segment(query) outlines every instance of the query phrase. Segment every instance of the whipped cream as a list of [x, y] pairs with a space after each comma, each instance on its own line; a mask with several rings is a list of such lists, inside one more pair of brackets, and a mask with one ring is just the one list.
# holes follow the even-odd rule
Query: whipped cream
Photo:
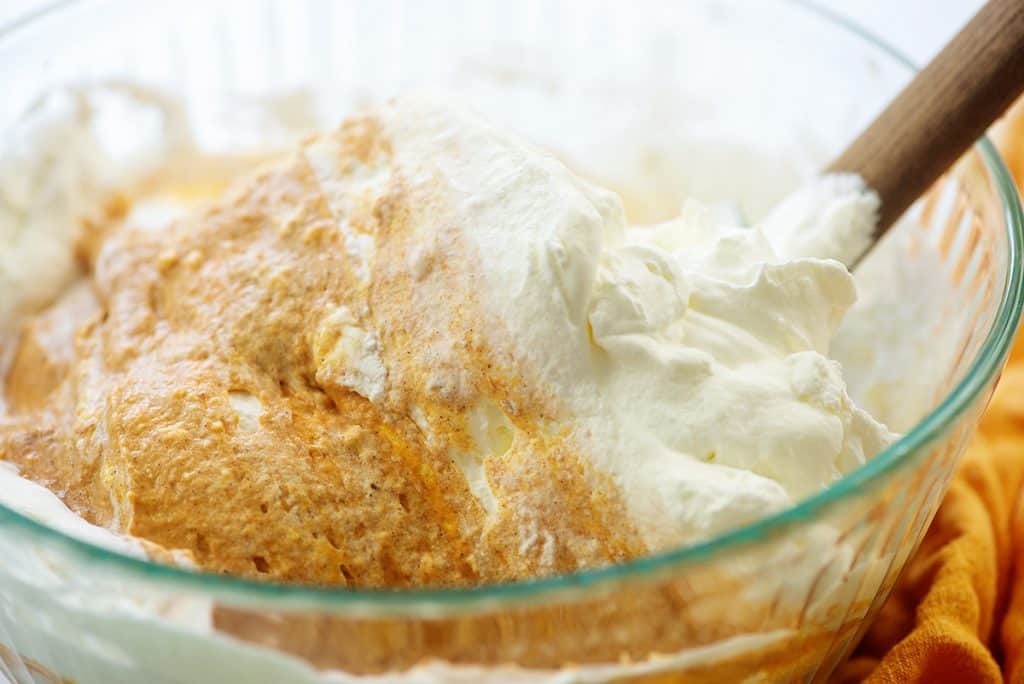
[[137, 558], [146, 558], [145, 551], [137, 541], [124, 535], [120, 535], [103, 528], [90, 524], [66, 507], [54, 493], [42, 486], [19, 476], [17, 470], [12, 464], [0, 461], [0, 490], [4, 493], [3, 504], [26, 515], [30, 518], [78, 540], [118, 553]]
[[954, 368], [963, 344], [962, 331], [971, 327], [970, 310], [951, 311], [949, 302], [957, 300], [956, 286], [943, 267], [948, 261], [937, 241], [920, 239], [920, 231], [893, 231], [859, 263], [855, 276], [860, 296], [837, 333], [831, 353], [848, 371], [849, 390], [863, 407], [896, 431], [907, 432], [949, 391], [952, 380], [948, 369]]
[[[878, 202], [856, 177], [823, 178], [784, 203], [758, 227], [742, 228], [718, 224], [709, 210], [690, 202], [677, 219], [651, 226], [627, 227], [619, 197], [576, 177], [561, 162], [433, 96], [412, 96], [380, 108], [375, 115], [394, 149], [390, 168], [365, 170], [358, 192], [372, 202], [384, 186], [378, 179], [399, 175], [438, 208], [437, 224], [446, 226], [443, 240], [468, 246], [468, 258], [446, 262], [446, 268], [462, 272], [474, 290], [443, 298], [424, 280], [424, 302], [433, 301], [436, 330], [447, 330], [448, 302], [476, 300], [482, 312], [486, 341], [495, 358], [512, 358], [529, 393], [551, 397], [549, 432], [569, 431], [596, 468], [617, 483], [633, 522], [650, 548], [662, 548], [703, 537], [776, 511], [820, 490], [891, 443], [895, 436], [850, 400], [839, 365], [827, 357], [830, 340], [856, 296], [853, 278], [840, 262], [806, 253], [820, 244], [830, 257], [846, 257], [864, 248]], [[346, 181], [326, 138], [304, 150], [323, 187], [340, 189]], [[422, 368], [438, 373], [436, 345], [417, 353]], [[468, 414], [475, 420], [501, 401], [485, 396]], [[439, 250], [435, 235], [425, 231], [417, 238], [423, 250]], [[435, 378], [438, 388], [460, 383], [456, 375]], [[492, 448], [480, 440], [477, 459], [485, 461]], [[516, 433], [513, 415], [505, 423]]]
[[119, 191], [135, 186], [149, 175], [192, 150], [189, 132], [174, 101], [144, 88], [122, 84], [107, 84], [101, 87], [66, 88], [46, 94], [7, 136], [0, 166], [0, 291], [15, 295], [0, 297], [0, 338], [20, 317], [50, 302], [78, 272], [73, 244], [81, 221], [102, 208], [99, 204]]

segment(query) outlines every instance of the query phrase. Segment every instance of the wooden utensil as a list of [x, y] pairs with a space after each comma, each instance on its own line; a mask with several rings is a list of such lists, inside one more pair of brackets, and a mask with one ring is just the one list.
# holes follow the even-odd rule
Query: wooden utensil
[[827, 172], [851, 172], [859, 174], [881, 197], [880, 215], [873, 242], [878, 240], [904, 211], [966, 151], [1024, 90], [1024, 0], [990, 0], [940, 53], [910, 83], [874, 121], [828, 168]]

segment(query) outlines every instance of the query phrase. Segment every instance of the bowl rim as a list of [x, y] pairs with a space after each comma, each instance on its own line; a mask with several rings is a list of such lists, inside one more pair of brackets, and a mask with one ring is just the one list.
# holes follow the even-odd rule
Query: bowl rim
[[[11, 526], [92, 562], [114, 566], [142, 580], [158, 581], [165, 587], [178, 587], [266, 602], [315, 605], [319, 608], [354, 608], [359, 606], [387, 610], [421, 607], [490, 605], [516, 599], [531, 599], [550, 592], [577, 589], [649, 577], [752, 544], [806, 520], [851, 495], [879, 482], [880, 477], [897, 469], [909, 455], [933, 442], [972, 405], [1002, 368], [1016, 334], [1024, 304], [1024, 270], [1021, 257], [1024, 246], [1024, 218], [1016, 186], [1002, 158], [986, 135], [974, 144], [999, 197], [1008, 236], [1008, 258], [1006, 282], [992, 326], [965, 375], [936, 407], [898, 440], [863, 465], [816, 494], [784, 510], [710, 538], [618, 564], [530, 580], [456, 588], [402, 589], [352, 589], [341, 587], [321, 587], [254, 580], [179, 567], [122, 554], [70, 536], [0, 504], [0, 531]], [[804, 10], [872, 47], [912, 73], [918, 68], [911, 59], [855, 22], [811, 0], [787, 0], [783, 3]], [[82, 0], [57, 0], [0, 27], [0, 42], [74, 6], [85, 4]]]

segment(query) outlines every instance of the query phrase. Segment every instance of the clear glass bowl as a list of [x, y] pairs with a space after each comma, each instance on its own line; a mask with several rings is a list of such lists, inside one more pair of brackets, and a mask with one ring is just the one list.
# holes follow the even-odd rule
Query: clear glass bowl
[[[901, 263], [936, 274], [944, 286], [915, 295], [913, 304], [928, 315], [913, 332], [951, 341], [915, 423], [903, 438], [862, 468], [792, 509], [709, 540], [618, 566], [521, 583], [461, 590], [385, 592], [285, 586], [210, 575], [121, 556], [62, 534], [0, 506], [0, 672], [14, 682], [238, 682], [411, 681], [807, 681], [824, 679], [856, 643], [928, 526], [1003, 366], [1020, 317], [1022, 217], [1016, 192], [994, 148], [984, 139], [911, 212], [885, 247]], [[635, 219], [658, 217], [688, 194], [715, 201], [737, 196], [747, 217], [754, 217], [847, 142], [908, 79], [913, 70], [899, 55], [862, 32], [804, 3], [713, 0], [687, 2], [331, 2], [327, 0], [142, 3], [112, 0], [61, 4], [0, 34], [0, 130], [8, 136], [0, 155], [17, 147], [18, 119], [44, 93], [66, 83], [128, 82], [178, 94], [203, 146], [221, 152], [284, 143], [310, 128], [333, 125], [357, 105], [422, 85], [446, 86], [495, 120], [556, 151], [576, 169], [621, 190]], [[897, 289], [889, 295], [894, 307], [910, 294]]]

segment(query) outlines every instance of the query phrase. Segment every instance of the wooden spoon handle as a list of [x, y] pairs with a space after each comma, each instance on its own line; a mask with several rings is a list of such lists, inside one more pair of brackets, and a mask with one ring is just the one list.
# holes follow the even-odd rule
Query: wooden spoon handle
[[1009, 106], [1024, 89], [1024, 0], [990, 0], [926, 68], [922, 70], [873, 123], [826, 170], [858, 173], [881, 197], [881, 206], [875, 240], [944, 172], [960, 157]]

